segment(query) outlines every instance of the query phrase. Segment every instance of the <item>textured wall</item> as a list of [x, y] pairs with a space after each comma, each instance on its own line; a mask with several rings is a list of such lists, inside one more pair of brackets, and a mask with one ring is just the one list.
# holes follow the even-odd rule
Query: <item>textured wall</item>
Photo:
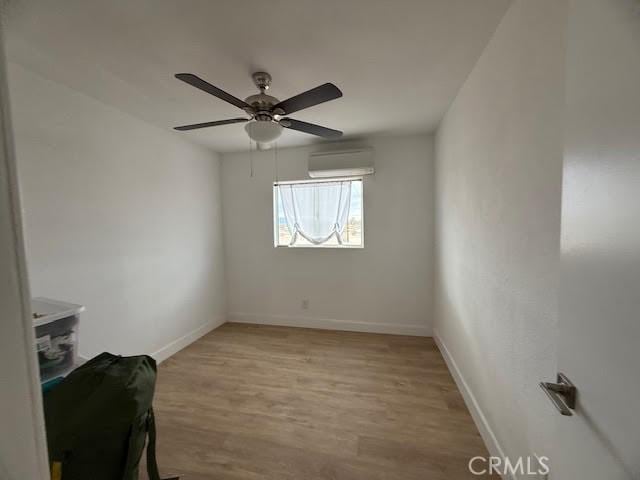
[[32, 294], [86, 305], [80, 328], [80, 353], [89, 356], [108, 350], [118, 353], [151, 353], [211, 322], [224, 318], [225, 306], [219, 162], [215, 154], [185, 142], [174, 133], [159, 129], [90, 98], [12, 64], [10, 71], [10, 91], [13, 110], [18, 164], [25, 216], [28, 264]]
[[[393, 138], [379, 138], [364, 142], [374, 148], [376, 174], [364, 179], [364, 249], [301, 249], [273, 248], [273, 211], [274, 151], [254, 153], [255, 177], [249, 178], [249, 157], [247, 153], [224, 155], [222, 174], [229, 319], [235, 320], [330, 328], [414, 334], [430, 334], [432, 309], [433, 161], [433, 142], [431, 136], [409, 136]], [[306, 179], [309, 148], [280, 149], [278, 167], [280, 180]], [[308, 311], [301, 308], [302, 299], [309, 299]]]
[[436, 332], [451, 353], [501, 445], [509, 455], [543, 454], [547, 451], [553, 413], [538, 385], [539, 380], [554, 378], [556, 367], [557, 303], [561, 199], [562, 125], [566, 7], [564, 0], [521, 0], [513, 3], [440, 126], [436, 144], [436, 243], [437, 247]]

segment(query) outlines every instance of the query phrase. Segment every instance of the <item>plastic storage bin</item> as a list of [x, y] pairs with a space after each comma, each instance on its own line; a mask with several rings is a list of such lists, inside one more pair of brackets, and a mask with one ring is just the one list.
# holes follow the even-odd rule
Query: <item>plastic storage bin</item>
[[77, 360], [77, 332], [79, 321], [79, 314], [84, 310], [83, 306], [39, 297], [31, 300], [41, 381], [44, 384], [56, 378], [65, 376], [75, 367]]

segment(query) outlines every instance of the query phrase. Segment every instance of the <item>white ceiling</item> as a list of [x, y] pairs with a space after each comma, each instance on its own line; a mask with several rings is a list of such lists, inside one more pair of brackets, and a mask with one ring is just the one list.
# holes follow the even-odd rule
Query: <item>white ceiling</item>
[[[192, 72], [241, 99], [256, 92], [249, 73], [264, 69], [274, 77], [270, 94], [283, 99], [326, 82], [334, 82], [343, 92], [345, 97], [297, 113], [292, 117], [345, 131], [346, 139], [371, 134], [393, 134], [432, 131], [457, 93], [509, 5], [509, 0], [86, 0], [12, 0], [5, 24], [9, 59], [43, 75], [167, 130], [174, 126], [241, 116], [240, 110], [175, 79], [173, 73]], [[222, 152], [248, 149], [248, 137], [238, 124], [176, 134]], [[299, 145], [318, 141], [313, 137], [286, 129], [278, 145]]]

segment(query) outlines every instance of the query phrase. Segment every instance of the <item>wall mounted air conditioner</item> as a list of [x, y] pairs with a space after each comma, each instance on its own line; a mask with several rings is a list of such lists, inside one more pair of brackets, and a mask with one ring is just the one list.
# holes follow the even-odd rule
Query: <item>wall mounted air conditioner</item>
[[369, 148], [336, 151], [320, 152], [310, 153], [308, 161], [308, 173], [311, 178], [348, 177], [374, 174], [373, 149]]

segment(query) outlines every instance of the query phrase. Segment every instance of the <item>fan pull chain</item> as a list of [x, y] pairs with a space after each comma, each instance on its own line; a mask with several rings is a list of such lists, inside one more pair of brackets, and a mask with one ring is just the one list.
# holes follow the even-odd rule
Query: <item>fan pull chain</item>
[[250, 178], [253, 178], [254, 176], [254, 165], [253, 158], [252, 145], [251, 138], [249, 138], [249, 153], [250, 173]]
[[275, 175], [275, 184], [279, 183], [279, 179], [278, 160], [278, 144], [279, 143], [275, 142], [274, 151]]

